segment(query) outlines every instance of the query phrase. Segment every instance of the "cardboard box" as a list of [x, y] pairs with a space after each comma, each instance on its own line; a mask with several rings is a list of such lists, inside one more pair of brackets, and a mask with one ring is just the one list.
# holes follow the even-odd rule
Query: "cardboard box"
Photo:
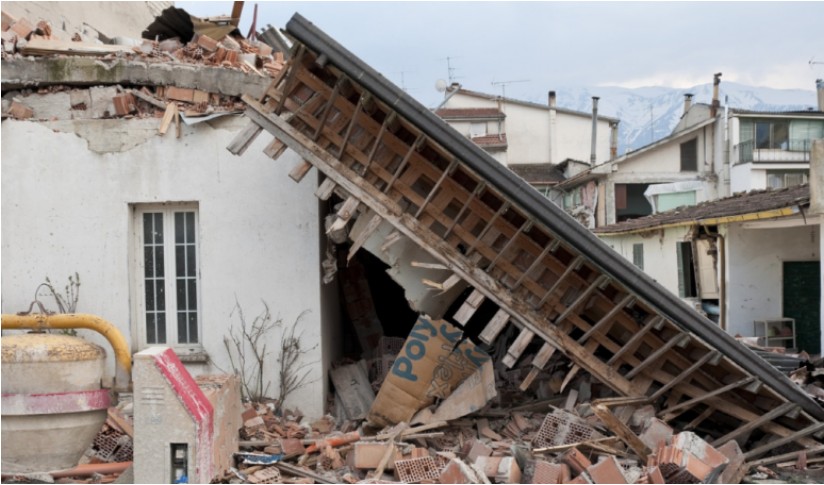
[[383, 426], [410, 421], [417, 411], [431, 404], [437, 399], [443, 399], [449, 396], [458, 385], [490, 359], [486, 353], [468, 339], [463, 339], [462, 331], [445, 320], [431, 320], [425, 316], [420, 316], [405, 342], [388, 375], [380, 389], [367, 417], [368, 421], [374, 425]]

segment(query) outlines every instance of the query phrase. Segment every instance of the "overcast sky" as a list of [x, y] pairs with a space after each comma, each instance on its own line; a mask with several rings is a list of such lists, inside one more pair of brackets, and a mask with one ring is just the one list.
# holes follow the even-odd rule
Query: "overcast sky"
[[[824, 2], [647, 2], [643, 3], [593, 2], [260, 2], [257, 23], [259, 30], [269, 24], [281, 29], [296, 11], [427, 106], [436, 105], [443, 96], [434, 89], [437, 79], [449, 80], [447, 57], [453, 69], [452, 78], [469, 89], [499, 94], [505, 89], [508, 97], [544, 102], [549, 89], [607, 85], [628, 87], [661, 86], [684, 88], [712, 81], [712, 73], [723, 72], [723, 80], [758, 86], [813, 90], [815, 78], [824, 78]], [[231, 13], [230, 1], [213, 2], [174, 2], [196, 17]], [[245, 2], [240, 31], [248, 34], [255, 2]]]

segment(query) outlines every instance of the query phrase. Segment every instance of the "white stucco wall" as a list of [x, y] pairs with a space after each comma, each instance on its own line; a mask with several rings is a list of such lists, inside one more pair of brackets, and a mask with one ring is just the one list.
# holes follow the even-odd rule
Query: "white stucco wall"
[[743, 224], [732, 224], [725, 227], [727, 250], [726, 266], [728, 303], [727, 310], [727, 329], [730, 334], [753, 335], [753, 320], [782, 316], [782, 291], [783, 261], [817, 261], [820, 257], [820, 226], [811, 220], [809, 226], [774, 229], [744, 229]]
[[616, 235], [612, 236], [598, 235], [604, 242], [632, 263], [633, 257], [633, 245], [640, 243], [644, 245], [644, 271], [665, 288], [677, 296], [679, 292], [678, 286], [677, 255], [676, 242], [686, 241], [687, 227], [668, 228], [662, 236], [661, 232], [648, 233], [643, 236], [639, 234]]
[[[568, 158], [589, 162], [591, 151], [592, 122], [591, 117], [557, 111], [555, 125], [557, 132], [554, 138], [556, 146], [552, 149], [552, 160], [550, 160], [549, 119], [549, 107], [542, 107], [510, 102], [506, 103], [484, 98], [458, 93], [451, 97], [443, 107], [448, 108], [498, 108], [505, 113], [504, 130], [508, 140], [507, 161], [514, 164], [531, 163], [559, 163]], [[599, 163], [610, 159], [610, 127], [607, 121], [599, 120], [597, 129], [596, 156]]]
[[[325, 381], [321, 335], [321, 307], [319, 206], [313, 194], [316, 177], [311, 173], [302, 184], [296, 184], [286, 175], [298, 159], [290, 150], [275, 162], [261, 152], [272, 137], [261, 135], [242, 158], [231, 155], [225, 148], [247, 121], [238, 117], [183, 127], [183, 137], [176, 139], [173, 127], [164, 138], [153, 134], [160, 120], [96, 120], [75, 123], [99, 137], [113, 142], [131, 140], [136, 146], [121, 152], [100, 154], [88, 150], [86, 140], [72, 133], [55, 132], [42, 123], [4, 120], [2, 126], [2, 312], [11, 313], [27, 309], [38, 284], [47, 276], [62, 290], [68, 275], [78, 272], [82, 283], [77, 311], [99, 315], [117, 326], [137, 351], [130, 287], [131, 204], [173, 201], [198, 202], [202, 343], [213, 364], [186, 366], [194, 373], [214, 373], [231, 370], [223, 340], [231, 325], [238, 325], [238, 318], [231, 315], [237, 297], [249, 321], [262, 311], [261, 299], [269, 304], [272, 314], [290, 325], [303, 311], [308, 310], [299, 327], [308, 346], [319, 345], [306, 356], [314, 382], [292, 396], [287, 405], [299, 406], [306, 415], [317, 416], [323, 412]], [[266, 377], [272, 380], [269, 395], [277, 394], [275, 354], [268, 357]], [[279, 332], [273, 332], [267, 341], [269, 350], [279, 348]], [[114, 364], [110, 357], [106, 372], [112, 373]], [[105, 348], [112, 354], [104, 340], [93, 337]]]

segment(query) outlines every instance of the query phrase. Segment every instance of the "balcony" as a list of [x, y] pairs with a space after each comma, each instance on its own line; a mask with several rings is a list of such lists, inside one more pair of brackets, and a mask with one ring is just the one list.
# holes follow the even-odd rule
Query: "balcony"
[[778, 148], [757, 148], [754, 141], [749, 141], [740, 143], [734, 146], [732, 160], [735, 165], [746, 163], [808, 163], [810, 159], [810, 154], [811, 140], [792, 140], [782, 143]]

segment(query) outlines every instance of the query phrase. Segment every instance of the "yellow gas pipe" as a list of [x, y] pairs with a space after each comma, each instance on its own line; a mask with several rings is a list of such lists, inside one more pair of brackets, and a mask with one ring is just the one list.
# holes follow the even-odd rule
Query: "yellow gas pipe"
[[130, 384], [131, 370], [131, 357], [128, 344], [118, 329], [111, 323], [95, 315], [87, 314], [34, 314], [22, 315], [2, 314], [2, 329], [30, 329], [34, 330], [57, 329], [71, 329], [82, 328], [96, 331], [108, 340], [113, 349], [116, 361], [115, 390], [122, 391], [128, 390]]

